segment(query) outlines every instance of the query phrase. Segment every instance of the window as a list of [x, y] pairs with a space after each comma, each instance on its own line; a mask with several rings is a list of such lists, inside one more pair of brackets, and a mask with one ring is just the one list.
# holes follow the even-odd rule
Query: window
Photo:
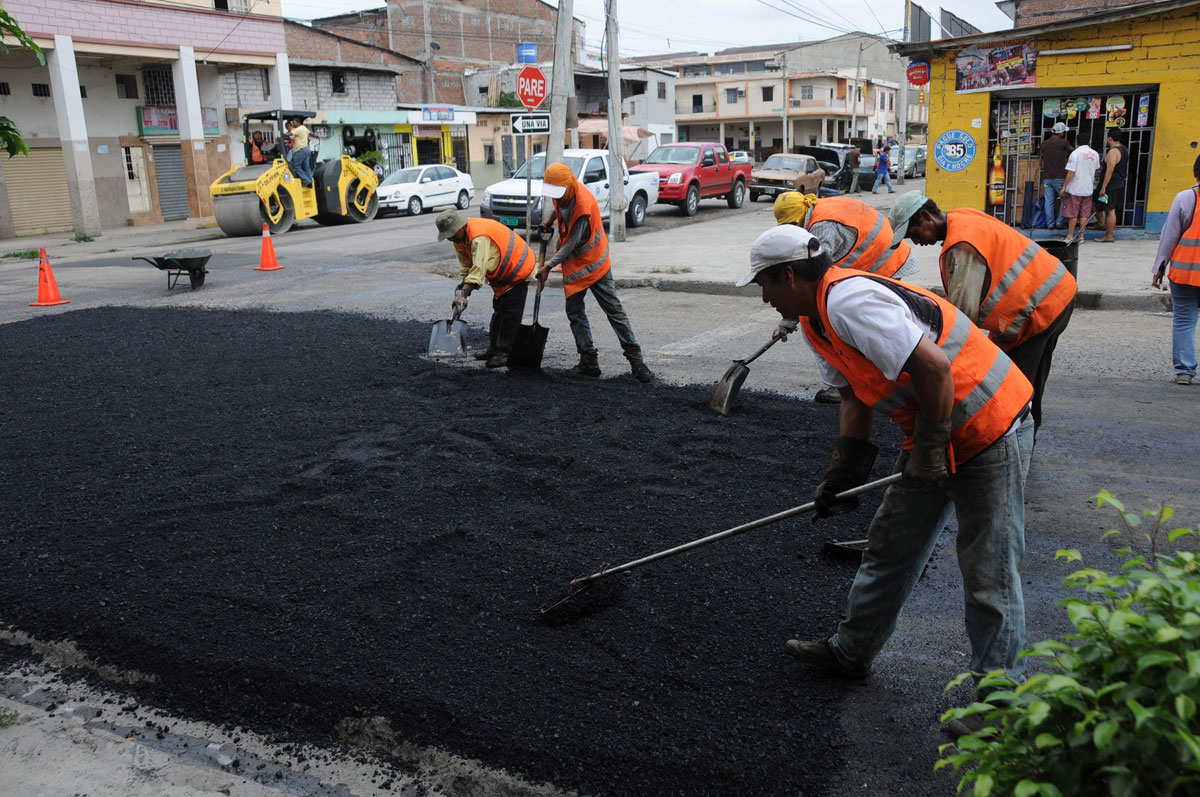
[[154, 106], [172, 105], [176, 104], [172, 74], [170, 70], [156, 69], [148, 69], [142, 71], [142, 81], [145, 94], [146, 104]]
[[32, 90], [33, 96], [47, 98], [51, 96], [50, 85], [45, 83], [32, 83]]
[[895, 95], [889, 92], [888, 97], [888, 110], [894, 110], [894, 97]]
[[692, 109], [693, 113], [699, 113], [703, 111], [703, 95], [694, 94], [692, 97]]
[[712, 148], [706, 148], [703, 152], [701, 163], [701, 167], [710, 166], [714, 166], [716, 162], [713, 150]]
[[478, 89], [478, 94], [482, 97], [487, 97], [489, 90], [488, 86], [480, 86]]
[[[745, 71], [752, 72], [760, 72], [766, 70], [767, 62], [765, 61], [753, 61], [745, 63]], [[742, 71], [740, 68], [738, 71]]]
[[485, 165], [495, 165], [495, 147], [491, 144], [484, 144]]
[[706, 64], [702, 64], [698, 65], [689, 65], [684, 67], [683, 75], [686, 77], [697, 76], [708, 76], [712, 74], [710, 66]]
[[732, 104], [737, 103], [738, 97], [738, 90], [735, 88], [731, 89], [726, 89], [726, 93], [727, 97], [726, 99], [727, 103]]
[[631, 116], [636, 115], [636, 101], [630, 101], [630, 110], [629, 112]]
[[604, 159], [596, 157], [589, 161], [584, 174], [584, 178], [583, 182], [593, 182], [604, 178], [607, 174]]
[[773, 86], [763, 86], [762, 89], [762, 100], [765, 102], [769, 102], [773, 101]]
[[716, 65], [715, 72], [717, 74], [739, 74], [745, 72], [745, 63], [723, 63]]
[[801, 100], [812, 100], [814, 96], [813, 86], [809, 84], [805, 84], [801, 86]]
[[10, 88], [8, 82], [0, 82], [0, 95], [6, 96], [10, 96]]
[[127, 74], [116, 74], [115, 77], [117, 89], [117, 97], [120, 99], [137, 99], [138, 95], [136, 75]]
[[726, 152], [723, 148], [717, 148], [716, 152], [719, 163], [723, 165], [728, 163], [728, 158]]
[[658, 99], [662, 100], [666, 99], [666, 81], [657, 81], [657, 95]]
[[81, 85], [80, 86], [80, 92], [81, 98], [87, 98], [87, 91], [85, 86]]
[[247, 0], [214, 0], [213, 5], [214, 9], [242, 13], [246, 13], [248, 9]]
[[331, 90], [333, 94], [345, 94], [346, 90], [345, 85], [345, 72], [335, 71], [330, 73], [331, 81]]

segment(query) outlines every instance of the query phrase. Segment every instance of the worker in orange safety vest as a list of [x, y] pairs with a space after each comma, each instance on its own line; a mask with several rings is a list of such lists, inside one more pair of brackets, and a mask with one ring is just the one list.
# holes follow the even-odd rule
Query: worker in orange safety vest
[[967, 207], [944, 212], [919, 191], [903, 194], [888, 216], [894, 231], [893, 246], [901, 246], [905, 237], [922, 246], [944, 242], [939, 261], [946, 298], [989, 335], [1029, 379], [1034, 388], [1033, 411], [1035, 434], [1042, 421], [1042, 398], [1058, 339], [1069, 323], [1078, 285], [1064, 264], [1032, 240], [991, 215]]
[[611, 272], [609, 245], [597, 201], [588, 189], [578, 181], [567, 163], [555, 162], [546, 167], [543, 180], [543, 194], [553, 199], [553, 218], [539, 228], [542, 235], [551, 235], [557, 225], [558, 247], [554, 256], [540, 268], [538, 279], [544, 283], [553, 267], [561, 264], [566, 303], [566, 312], [581, 361], [570, 371], [575, 374], [596, 377], [601, 375], [598, 358], [585, 310], [584, 299], [589, 290], [605, 313], [621, 345], [634, 377], [642, 383], [652, 382], [654, 375], [644, 363], [641, 347], [637, 342], [627, 315], [619, 299]]
[[252, 133], [250, 146], [249, 162], [254, 164], [267, 162], [268, 159], [264, 151], [265, 147], [264, 143], [264, 139], [262, 131], [257, 130]]
[[536, 261], [533, 253], [522, 238], [507, 227], [493, 220], [478, 218], [467, 219], [452, 208], [439, 214], [435, 220], [438, 231], [438, 240], [451, 240], [459, 261], [461, 281], [457, 286], [453, 306], [460, 316], [467, 306], [467, 299], [474, 290], [481, 287], [485, 279], [494, 291], [493, 313], [489, 328], [489, 345], [485, 350], [474, 354], [476, 359], [485, 361], [486, 368], [506, 366], [522, 319], [529, 285], [536, 277]]
[[[785, 650], [801, 662], [853, 680], [869, 677], [872, 662], [892, 634], [905, 601], [913, 591], [953, 510], [958, 518], [956, 542], [966, 601], [966, 627], [972, 650], [970, 669], [978, 673], [999, 669], [1018, 679], [1024, 667], [1024, 611], [1019, 567], [1024, 550], [1024, 485], [1032, 448], [1033, 426], [1029, 413], [1033, 387], [1002, 351], [950, 303], [923, 289], [864, 272], [830, 267], [831, 259], [817, 239], [801, 227], [781, 225], [764, 232], [751, 247], [749, 272], [736, 284], [758, 283], [764, 300], [785, 318], [799, 317], [805, 337], [817, 355], [822, 378], [843, 391], [838, 434], [824, 477], [814, 493], [818, 518], [856, 508], [858, 500], [835, 497], [868, 481], [878, 449], [870, 442], [875, 412], [888, 416], [904, 431], [905, 439], [895, 467], [903, 477], [888, 488], [867, 532], [867, 546], [849, 594], [846, 616], [831, 637], [812, 641], [788, 640]], [[950, 726], [955, 733], [970, 733], [976, 720], [968, 716]]]
[[1160, 244], [1156, 255], [1152, 281], [1154, 287], [1163, 288], [1163, 277], [1168, 279], [1171, 296], [1173, 320], [1172, 333], [1172, 355], [1176, 384], [1191, 385], [1197, 373], [1195, 334], [1200, 313], [1200, 211], [1200, 156], [1193, 163], [1193, 175], [1195, 182], [1192, 187], [1177, 194], [1173, 200], [1160, 236]]

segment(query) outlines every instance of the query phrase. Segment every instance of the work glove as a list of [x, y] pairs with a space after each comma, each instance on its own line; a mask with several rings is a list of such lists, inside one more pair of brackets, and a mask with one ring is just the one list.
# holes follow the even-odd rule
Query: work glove
[[776, 338], [781, 341], [786, 342], [789, 335], [795, 332], [799, 323], [799, 318], [793, 319], [785, 319], [781, 321], [775, 334]]
[[928, 420], [918, 412], [913, 433], [913, 448], [902, 472], [901, 484], [908, 487], [923, 488], [932, 486], [948, 478], [947, 452], [951, 438], [951, 422], [949, 418], [937, 421]]
[[852, 511], [858, 507], [857, 496], [838, 501], [835, 497], [840, 493], [867, 482], [879, 448], [868, 441], [840, 435], [836, 440], [822, 481], [815, 490], [814, 497], [816, 518], [823, 518]]
[[456, 315], [461, 315], [466, 309], [468, 305], [467, 293], [461, 288], [455, 291], [452, 307]]

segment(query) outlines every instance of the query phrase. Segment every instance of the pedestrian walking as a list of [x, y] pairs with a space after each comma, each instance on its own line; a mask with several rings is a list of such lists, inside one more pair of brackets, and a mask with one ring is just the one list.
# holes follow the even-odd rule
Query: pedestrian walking
[[1177, 194], [1173, 201], [1160, 236], [1160, 245], [1156, 255], [1152, 284], [1161, 289], [1164, 276], [1168, 279], [1172, 302], [1172, 355], [1176, 384], [1189, 385], [1193, 383], [1197, 369], [1195, 346], [1195, 334], [1200, 313], [1200, 214], [1196, 211], [1200, 203], [1200, 156], [1193, 163], [1194, 186]]
[[843, 191], [847, 193], [857, 193], [861, 192], [861, 187], [859, 183], [858, 171], [861, 161], [861, 152], [858, 147], [854, 147], [847, 154], [844, 169], [843, 186]]
[[553, 267], [561, 264], [566, 303], [566, 312], [580, 358], [572, 373], [593, 377], [602, 375], [584, 304], [585, 296], [589, 290], [605, 314], [619, 341], [635, 378], [642, 383], [652, 382], [654, 375], [644, 363], [641, 347], [637, 342], [627, 315], [619, 299], [611, 272], [609, 245], [596, 199], [564, 162], [554, 162], [546, 167], [543, 182], [543, 194], [553, 199], [554, 218], [539, 228], [544, 235], [551, 235], [557, 221], [558, 247], [552, 259], [542, 265], [537, 278], [544, 283]]
[[1107, 210], [1104, 221], [1105, 227], [1105, 235], [1095, 240], [1099, 242], [1113, 242], [1116, 223], [1123, 212], [1128, 171], [1128, 149], [1124, 146], [1121, 134], [1116, 128], [1110, 128], [1106, 135], [1108, 150], [1105, 156], [1105, 173], [1099, 189], [1099, 198], [1106, 203]]
[[1092, 212], [1092, 199], [1095, 189], [1095, 174], [1099, 167], [1100, 159], [1098, 153], [1085, 142], [1076, 147], [1071, 153], [1066, 164], [1062, 212], [1067, 224], [1067, 242], [1074, 240], [1077, 221], [1079, 226], [1079, 239], [1083, 239], [1088, 220]]
[[889, 193], [894, 193], [894, 189], [891, 182], [890, 175], [890, 146], [884, 146], [877, 157], [876, 168], [877, 176], [872, 189], [872, 193], [875, 194], [880, 184], [884, 183], [887, 185]]
[[967, 207], [943, 212], [919, 190], [903, 194], [888, 215], [894, 231], [893, 246], [899, 245], [906, 237], [921, 246], [943, 242], [939, 262], [946, 298], [971, 321], [989, 333], [990, 338], [1021, 370], [1034, 387], [1032, 411], [1035, 435], [1042, 421], [1041, 403], [1058, 339], [1069, 323], [1078, 285], [1063, 264], [1036, 243], [991, 215]]
[[490, 368], [505, 367], [523, 316], [529, 283], [536, 278], [536, 263], [534, 255], [523, 239], [512, 230], [494, 220], [478, 218], [466, 219], [452, 208], [439, 214], [435, 219], [439, 241], [450, 240], [458, 257], [461, 281], [456, 288], [454, 306], [460, 315], [466, 309], [468, 297], [486, 281], [493, 289], [493, 312], [489, 327], [489, 346], [473, 356]]
[[1043, 205], [1047, 228], [1062, 229], [1065, 225], [1063, 210], [1059, 203], [1059, 198], [1063, 193], [1067, 159], [1071, 151], [1071, 147], [1065, 136], [1069, 129], [1065, 123], [1057, 122], [1052, 127], [1052, 134], [1042, 145]]
[[[824, 380], [841, 388], [843, 397], [838, 433], [826, 472], [814, 495], [818, 518], [853, 510], [858, 500], [836, 501], [836, 494], [867, 482], [878, 450], [870, 441], [876, 411], [888, 416], [904, 430], [905, 444], [894, 466], [904, 477], [888, 488], [867, 532], [867, 546], [849, 594], [845, 618], [828, 639], [786, 641], [786, 651], [802, 662], [850, 679], [864, 679], [892, 632], [953, 510], [958, 519], [957, 548], [965, 595], [965, 623], [972, 650], [971, 671], [1003, 670], [1018, 680], [1024, 668], [1024, 606], [1019, 570], [1024, 548], [1024, 485], [1032, 449], [1031, 384], [1000, 350], [952, 304], [926, 290], [859, 271], [835, 268], [815, 237], [801, 228], [786, 224], [763, 233], [751, 247], [749, 271], [737, 284], [758, 283], [764, 300], [786, 318], [799, 317], [806, 339], [817, 355]], [[959, 733], [976, 730], [966, 719], [953, 727]]]

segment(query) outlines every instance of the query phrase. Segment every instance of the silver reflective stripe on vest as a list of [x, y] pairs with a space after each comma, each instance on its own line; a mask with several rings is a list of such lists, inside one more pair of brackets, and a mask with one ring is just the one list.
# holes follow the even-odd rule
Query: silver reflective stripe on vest
[[972, 419], [999, 391], [1011, 368], [1015, 367], [1010, 359], [1002, 351], [997, 351], [996, 357], [984, 379], [960, 402], [953, 407], [951, 416], [952, 426], [955, 431]]
[[[1200, 271], [1200, 262], [1183, 261], [1172, 259], [1170, 262], [1170, 268], [1181, 271]], [[1176, 247], [1178, 249], [1182, 247], [1195, 248], [1200, 248], [1200, 239], [1192, 238], [1181, 238]]]
[[608, 249], [606, 245], [603, 255], [593, 263], [581, 269], [563, 275], [564, 284], [568, 284], [584, 277], [599, 269], [608, 262]]
[[[952, 364], [961, 351], [970, 333], [972, 325], [965, 315], [956, 311], [954, 325], [940, 347]], [[918, 397], [915, 386], [910, 379], [909, 383], [902, 387], [898, 385], [889, 396], [874, 405], [875, 409], [890, 416], [896, 411], [903, 408]]]
[[[870, 231], [863, 239], [848, 255], [843, 262], [850, 264], [854, 264], [875, 241], [878, 237], [882, 229], [884, 221], [882, 214], [878, 214], [875, 223]], [[871, 266], [868, 270], [873, 273], [878, 271], [886, 261], [886, 249], [884, 256]]]
[[[517, 237], [515, 232], [510, 231], [508, 242], [505, 252], [499, 263], [497, 268], [499, 272], [503, 272], [507, 269], [505, 267], [509, 262], [515, 247], [515, 242]], [[516, 265], [508, 277], [499, 283], [501, 285], [513, 282], [528, 259], [530, 254], [529, 247], [526, 247], [524, 255], [520, 263]], [[489, 282], [497, 283], [489, 278]]]
[[580, 257], [584, 255], [600, 243], [603, 236], [603, 229], [597, 231], [594, 237], [587, 245], [582, 247], [576, 252], [571, 255], [571, 257]]
[[993, 286], [988, 296], [979, 309], [978, 318], [985, 319], [991, 314], [1007, 292], [1031, 262], [1042, 249], [1037, 243], [1032, 242], [1017, 259], [1013, 266], [1005, 272], [998, 283]]
[[1061, 283], [1068, 273], [1064, 265], [1060, 261], [1049, 277], [1034, 293], [1030, 300], [1019, 312], [1008, 328], [1000, 334], [1000, 342], [1010, 342], [1015, 340], [1033, 312], [1044, 299]]

